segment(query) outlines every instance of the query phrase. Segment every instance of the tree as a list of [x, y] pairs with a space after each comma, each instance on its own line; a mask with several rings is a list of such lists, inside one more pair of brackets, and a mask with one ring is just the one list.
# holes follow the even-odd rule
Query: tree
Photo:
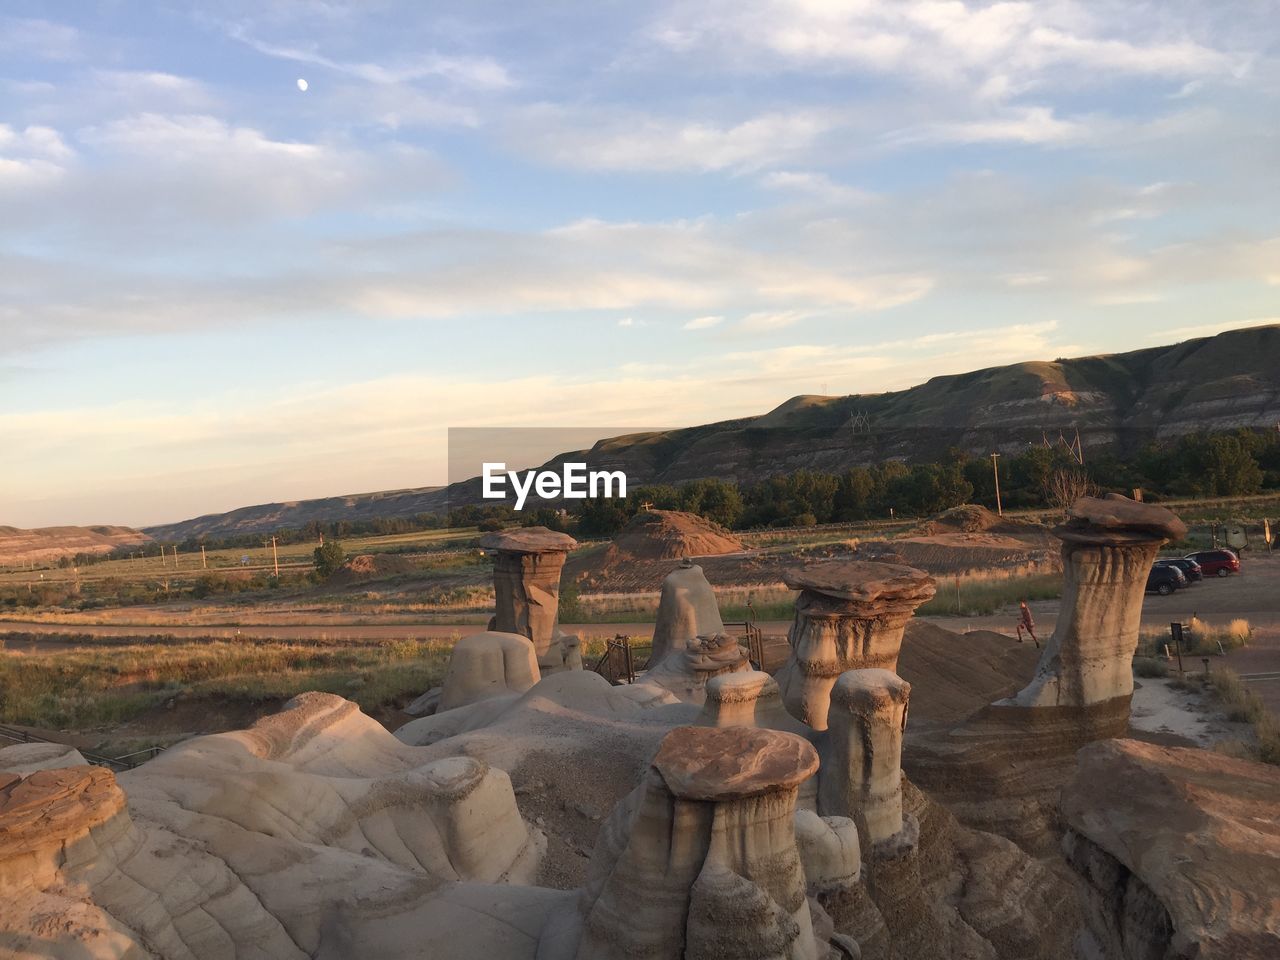
[[732, 527], [737, 523], [744, 509], [743, 500], [736, 486], [729, 482], [716, 478], [694, 480], [680, 487], [680, 508], [689, 512], [695, 513], [725, 527]]
[[336, 540], [328, 540], [324, 545], [316, 548], [313, 552], [313, 559], [316, 575], [321, 578], [327, 578], [339, 569], [345, 560], [345, 552], [340, 542]]
[[1081, 468], [1059, 466], [1047, 477], [1043, 489], [1043, 495], [1046, 502], [1062, 513], [1064, 518], [1072, 505], [1081, 498], [1096, 495], [1097, 489], [1085, 471]]

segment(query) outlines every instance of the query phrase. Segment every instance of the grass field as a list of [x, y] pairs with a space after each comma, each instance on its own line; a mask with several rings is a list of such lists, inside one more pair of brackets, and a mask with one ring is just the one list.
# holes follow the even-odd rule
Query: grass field
[[172, 700], [198, 704], [282, 701], [308, 689], [335, 693], [359, 703], [366, 713], [397, 706], [441, 683], [453, 642], [411, 640], [342, 644], [206, 639], [191, 641], [140, 637], [117, 641], [91, 640], [91, 647], [44, 653], [0, 653], [0, 723], [64, 730], [83, 730], [114, 726], [136, 718]]

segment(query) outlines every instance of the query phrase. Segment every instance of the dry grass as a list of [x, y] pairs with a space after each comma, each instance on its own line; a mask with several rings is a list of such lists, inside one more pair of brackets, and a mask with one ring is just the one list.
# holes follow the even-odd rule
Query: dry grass
[[374, 643], [325, 645], [268, 641], [240, 641], [152, 642], [101, 645], [96, 648], [35, 654], [0, 653], [0, 722], [56, 729], [84, 729], [124, 723], [171, 699], [262, 701], [287, 698], [308, 690], [336, 693], [356, 701], [365, 711], [400, 703], [440, 683], [453, 640], [431, 641], [405, 640]]
[[1251, 724], [1255, 743], [1235, 748], [1232, 755], [1238, 755], [1243, 751], [1249, 758], [1272, 764], [1280, 765], [1280, 720], [1268, 711], [1259, 697], [1231, 670], [1219, 669], [1210, 676], [1209, 687], [1222, 705], [1229, 721]]
[[1061, 598], [1063, 579], [1061, 573], [1026, 573], [1022, 568], [1006, 571], [988, 571], [957, 577], [939, 578], [937, 595], [918, 609], [917, 616], [978, 616], [995, 614], [1020, 602]]
[[[1252, 639], [1252, 629], [1248, 620], [1241, 618], [1232, 619], [1225, 627], [1216, 627], [1207, 621], [1193, 617], [1184, 629], [1182, 652], [1184, 656], [1201, 656], [1222, 654], [1248, 645]], [[1171, 654], [1175, 652], [1168, 630], [1157, 630], [1140, 632], [1137, 650], [1140, 656], [1146, 657], [1163, 658], [1166, 646]]]

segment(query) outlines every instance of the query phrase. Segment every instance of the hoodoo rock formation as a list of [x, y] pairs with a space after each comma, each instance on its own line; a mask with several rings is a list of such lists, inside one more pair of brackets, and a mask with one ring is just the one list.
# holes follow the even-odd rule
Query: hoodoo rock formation
[[1043, 652], [1033, 681], [1014, 697], [997, 701], [944, 736], [921, 745], [906, 764], [913, 779], [974, 827], [1002, 834], [1041, 854], [1056, 848], [1057, 793], [1074, 768], [1075, 751], [1092, 741], [1121, 734], [1127, 729], [1133, 688], [1132, 661], [1137, 642], [1146, 577], [1160, 544], [1185, 535], [1185, 525], [1169, 510], [1112, 495], [1102, 499], [1084, 498], [1072, 507], [1067, 522], [1053, 529], [1062, 543], [1065, 584], [1058, 623]]
[[1166, 512], [1111, 499], [1081, 502], [1060, 530], [1068, 579], [1062, 620], [1030, 686], [955, 727], [952, 713], [903, 746], [911, 697], [925, 697], [894, 672], [907, 619], [934, 592], [931, 578], [913, 568], [864, 562], [810, 564], [787, 578], [799, 594], [790, 659], [777, 680], [751, 668], [736, 637], [725, 635], [710, 584], [689, 564], [672, 573], [663, 594], [667, 649], [636, 682], [613, 685], [592, 671], [539, 668], [557, 647], [555, 588], [567, 544], [548, 531], [519, 531], [491, 541], [502, 627], [458, 643], [433, 712], [390, 733], [338, 696], [306, 693], [247, 730], [190, 739], [118, 778], [67, 748], [25, 746], [0, 750], [0, 957], [66, 960], [303, 960], [611, 960], [1158, 960], [1274, 957], [1280, 932], [1277, 776], [1264, 767], [1207, 753], [1110, 740], [1075, 751], [1127, 714], [1130, 690], [1118, 664], [1132, 654], [1136, 577], [1156, 543], [1180, 529]]
[[788, 587], [800, 591], [789, 639], [792, 655], [776, 676], [789, 712], [818, 732], [826, 729], [831, 690], [839, 676], [849, 670], [872, 668], [895, 670], [905, 627], [917, 607], [935, 595], [934, 579], [921, 571], [901, 565], [856, 560], [816, 562], [788, 572], [783, 578]]
[[674, 648], [682, 647], [689, 641], [700, 636], [715, 636], [725, 632], [713, 589], [706, 579], [701, 567], [686, 559], [663, 580], [653, 635], [651, 662], [656, 664]]
[[911, 686], [891, 671], [880, 669], [853, 670], [841, 675], [833, 689], [827, 736], [823, 743], [823, 770], [819, 790], [819, 809], [822, 814], [850, 817], [857, 823], [864, 849], [872, 851], [912, 845], [919, 826], [903, 820], [901, 769], [902, 738], [906, 725]]
[[1186, 536], [1186, 525], [1167, 509], [1112, 494], [1105, 499], [1083, 498], [1070, 509], [1068, 521], [1052, 530], [1062, 541], [1064, 584], [1060, 620], [1043, 653], [1034, 680], [1016, 696], [995, 705], [1022, 708], [1062, 708], [1080, 712], [1082, 722], [1090, 725], [1099, 737], [1121, 735], [1127, 727], [1133, 684], [1132, 660], [1137, 643], [1146, 580], [1160, 545]]
[[818, 755], [807, 741], [791, 734], [743, 728], [682, 727], [667, 734], [642, 784], [618, 807], [604, 826], [581, 901], [582, 931], [576, 954], [579, 960], [736, 957], [805, 960], [829, 956], [815, 941], [794, 824], [798, 787], [818, 769]]
[[544, 674], [581, 667], [578, 639], [559, 632], [558, 613], [561, 572], [568, 554], [578, 543], [569, 535], [536, 526], [490, 533], [481, 538], [480, 545], [494, 554], [495, 615], [491, 629], [497, 632], [518, 634], [528, 637], [535, 647], [539, 667]]

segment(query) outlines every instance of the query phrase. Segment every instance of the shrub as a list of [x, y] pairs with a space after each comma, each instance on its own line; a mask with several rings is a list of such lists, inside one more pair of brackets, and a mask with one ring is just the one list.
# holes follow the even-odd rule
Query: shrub
[[314, 550], [313, 555], [315, 570], [318, 576], [326, 578], [335, 573], [345, 560], [345, 552], [340, 542], [334, 540], [330, 540]]
[[1146, 678], [1160, 678], [1167, 677], [1169, 673], [1168, 665], [1162, 660], [1150, 657], [1136, 657], [1133, 661], [1133, 669], [1135, 676]]

